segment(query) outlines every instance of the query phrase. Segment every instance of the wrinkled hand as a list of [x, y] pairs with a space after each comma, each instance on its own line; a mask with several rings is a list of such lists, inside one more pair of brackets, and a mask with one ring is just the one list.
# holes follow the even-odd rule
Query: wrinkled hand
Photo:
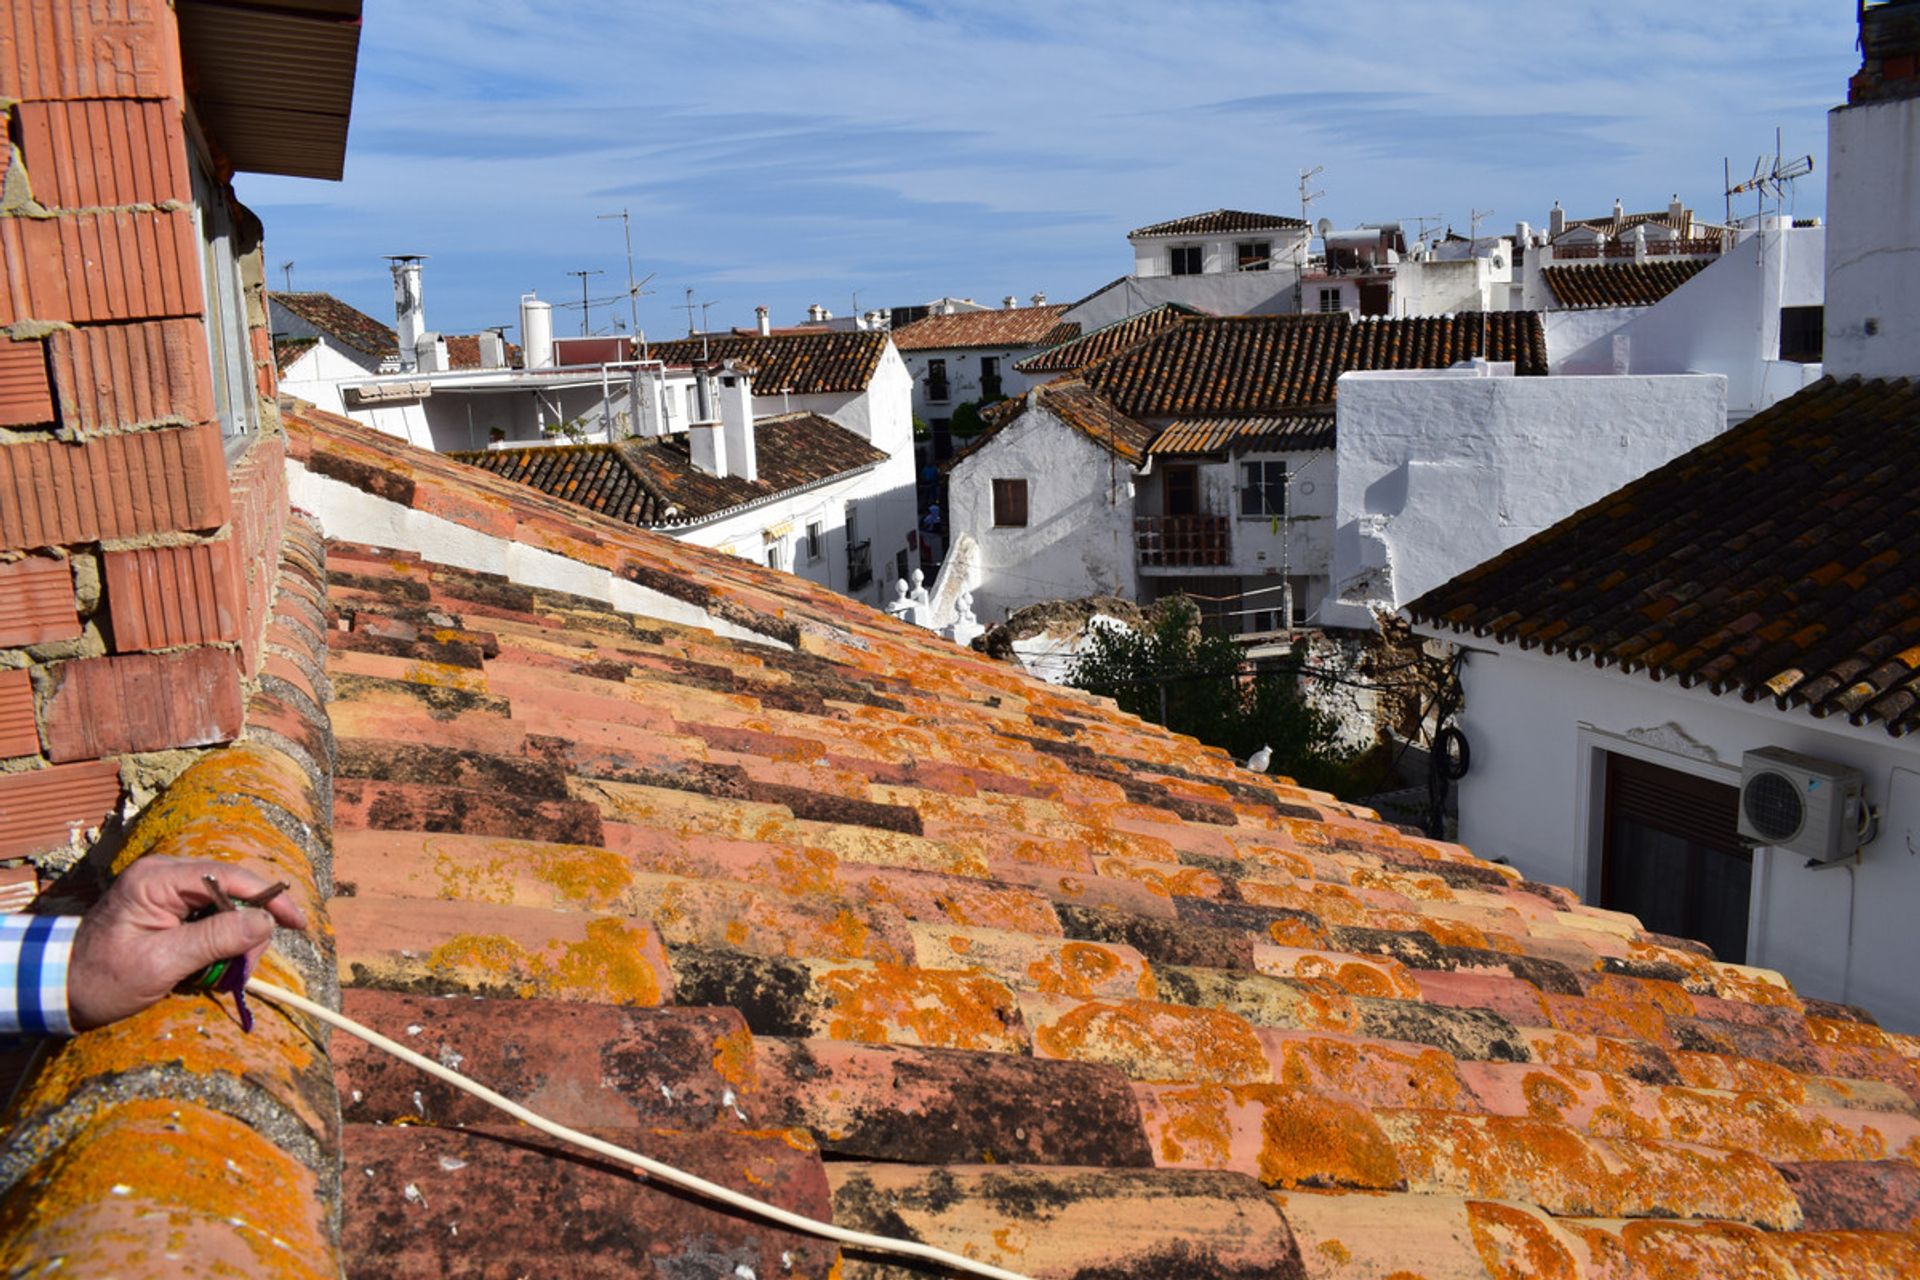
[[114, 881], [103, 898], [87, 912], [76, 932], [68, 970], [69, 1017], [75, 1031], [91, 1029], [136, 1013], [163, 998], [174, 986], [218, 959], [245, 955], [249, 963], [256, 962], [271, 941], [274, 924], [304, 930], [306, 916], [282, 894], [263, 908], [218, 912], [190, 923], [183, 918], [196, 908], [212, 904], [212, 895], [200, 877], [213, 874], [230, 897], [237, 899], [264, 891], [269, 883], [244, 869], [216, 862], [153, 855], [138, 860]]

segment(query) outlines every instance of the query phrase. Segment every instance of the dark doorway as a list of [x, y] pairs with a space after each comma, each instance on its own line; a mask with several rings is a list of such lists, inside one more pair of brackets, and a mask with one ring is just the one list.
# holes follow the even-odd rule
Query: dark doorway
[[1602, 885], [1602, 905], [1638, 916], [1647, 929], [1704, 942], [1725, 962], [1745, 963], [1753, 855], [1736, 834], [1738, 788], [1610, 752], [1607, 756]]

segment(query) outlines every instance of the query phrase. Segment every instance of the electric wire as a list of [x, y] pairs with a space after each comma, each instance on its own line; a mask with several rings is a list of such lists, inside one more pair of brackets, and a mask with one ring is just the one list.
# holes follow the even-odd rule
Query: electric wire
[[529, 1126], [552, 1137], [632, 1168], [635, 1172], [799, 1232], [857, 1249], [916, 1259], [989, 1280], [1031, 1280], [1027, 1276], [921, 1243], [897, 1240], [840, 1227], [771, 1205], [616, 1145], [553, 1122], [473, 1080], [390, 1039], [352, 1019], [276, 985], [256, 978], [248, 980], [247, 992], [286, 1008], [296, 1010], [357, 1038], [473, 1096]]

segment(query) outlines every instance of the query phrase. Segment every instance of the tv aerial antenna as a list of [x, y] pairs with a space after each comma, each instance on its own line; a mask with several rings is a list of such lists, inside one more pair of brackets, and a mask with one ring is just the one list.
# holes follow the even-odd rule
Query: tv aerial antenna
[[1776, 127], [1776, 145], [1774, 155], [1757, 157], [1750, 177], [1738, 183], [1731, 181], [1730, 160], [1723, 159], [1723, 174], [1725, 178], [1726, 221], [1730, 226], [1733, 220], [1732, 203], [1734, 196], [1751, 192], [1756, 195], [1756, 219], [1764, 214], [1766, 200], [1770, 195], [1776, 202], [1791, 196], [1794, 182], [1813, 173], [1815, 165], [1812, 155], [1808, 154], [1789, 159], [1784, 157], [1781, 130]]
[[[1299, 170], [1298, 188], [1302, 226], [1310, 226], [1310, 207], [1316, 201], [1324, 197], [1324, 190], [1312, 190], [1313, 180], [1325, 171], [1323, 164]], [[1304, 311], [1304, 277], [1306, 269], [1310, 236], [1302, 235], [1299, 242], [1300, 261], [1296, 276], [1296, 312]]]

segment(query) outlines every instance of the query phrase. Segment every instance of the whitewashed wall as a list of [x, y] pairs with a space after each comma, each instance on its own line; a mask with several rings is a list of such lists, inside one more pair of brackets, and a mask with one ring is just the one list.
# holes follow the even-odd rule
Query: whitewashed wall
[[[958, 404], [982, 400], [984, 394], [981, 371], [983, 357], [997, 359], [1000, 379], [1000, 395], [1011, 398], [1024, 394], [1037, 380], [1012, 368], [1014, 363], [1045, 348], [1030, 345], [1004, 348], [954, 348], [918, 350], [902, 354], [913, 380], [911, 412], [929, 423], [936, 418], [950, 418]], [[949, 396], [945, 400], [935, 401], [928, 397], [928, 371], [932, 359], [945, 360]]]
[[1199, 244], [1202, 249], [1202, 271], [1207, 275], [1228, 274], [1238, 271], [1238, 244], [1265, 240], [1269, 245], [1269, 270], [1290, 269], [1302, 258], [1301, 241], [1308, 238], [1305, 229], [1283, 229], [1210, 236], [1129, 238], [1135, 261], [1134, 274], [1139, 277], [1171, 276], [1173, 248]]
[[1736, 423], [1819, 379], [1822, 365], [1778, 360], [1780, 308], [1821, 305], [1827, 228], [1791, 228], [1789, 219], [1775, 219], [1753, 232], [1653, 307], [1549, 312], [1546, 317], [1550, 367], [1556, 373], [1601, 374], [1619, 371], [1635, 374], [1720, 373], [1728, 377], [1728, 413]]
[[1504, 857], [1530, 878], [1564, 885], [1598, 901], [1605, 752], [1616, 751], [1737, 786], [1742, 752], [1772, 744], [1860, 768], [1866, 776], [1869, 802], [1881, 809], [1881, 834], [1864, 851], [1861, 866], [1809, 870], [1804, 858], [1761, 849], [1755, 857], [1747, 962], [1781, 970], [1804, 995], [1863, 1004], [1892, 1029], [1920, 1033], [1920, 931], [1913, 927], [1914, 902], [1920, 902], [1920, 746], [1904, 745], [1878, 728], [1863, 729], [1675, 685], [1593, 668], [1592, 664], [1499, 646], [1497, 652], [1469, 653], [1463, 675], [1467, 703], [1460, 721], [1471, 745], [1471, 770], [1459, 784], [1460, 840], [1481, 857]]
[[[1031, 408], [954, 465], [949, 476], [950, 526], [955, 537], [971, 533], [979, 546], [980, 584], [975, 590], [975, 615], [984, 623], [1001, 622], [1009, 611], [1038, 602], [1109, 593], [1137, 599], [1138, 579], [1134, 558], [1132, 468], [1043, 409]], [[992, 481], [997, 478], [1025, 478], [1028, 482], [1028, 526], [996, 529], [993, 522]]]
[[1349, 373], [1339, 379], [1337, 406], [1337, 491], [1331, 577], [1335, 598], [1321, 612], [1327, 625], [1368, 626], [1373, 605], [1392, 610], [1726, 429], [1726, 379], [1718, 375], [1639, 377], [1513, 377], [1462, 370]]
[[1826, 370], [1836, 376], [1902, 377], [1920, 374], [1920, 97], [1839, 107], [1829, 113], [1827, 233]]
[[1295, 292], [1296, 264], [1289, 260], [1266, 272], [1246, 272], [1193, 276], [1129, 276], [1092, 296], [1063, 315], [1064, 320], [1080, 323], [1085, 333], [1168, 302], [1178, 303], [1208, 314], [1225, 315], [1293, 313], [1296, 309]]

